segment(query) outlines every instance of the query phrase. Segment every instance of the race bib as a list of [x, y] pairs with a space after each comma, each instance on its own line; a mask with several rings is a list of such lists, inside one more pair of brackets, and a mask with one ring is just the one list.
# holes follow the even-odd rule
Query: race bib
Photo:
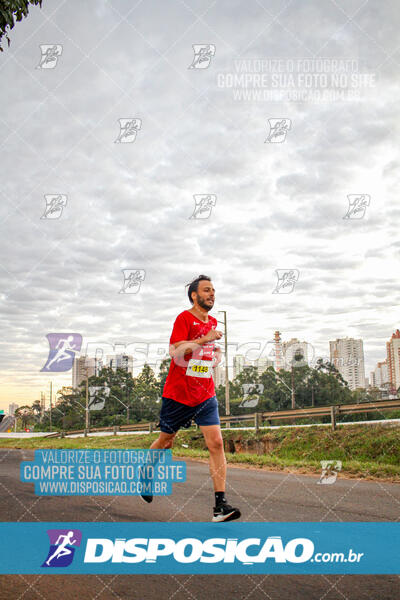
[[206, 378], [210, 378], [212, 374], [212, 367], [213, 361], [196, 359], [190, 359], [187, 366], [186, 375], [188, 376]]

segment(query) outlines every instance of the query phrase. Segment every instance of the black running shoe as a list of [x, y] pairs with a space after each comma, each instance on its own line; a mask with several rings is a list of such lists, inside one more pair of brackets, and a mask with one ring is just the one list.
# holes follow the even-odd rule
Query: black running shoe
[[151, 503], [153, 499], [153, 496], [151, 495], [141, 495], [142, 500], [147, 503]]
[[211, 522], [218, 522], [229, 521], [237, 519], [241, 517], [240, 509], [233, 507], [226, 503], [223, 503], [214, 508], [214, 515]]

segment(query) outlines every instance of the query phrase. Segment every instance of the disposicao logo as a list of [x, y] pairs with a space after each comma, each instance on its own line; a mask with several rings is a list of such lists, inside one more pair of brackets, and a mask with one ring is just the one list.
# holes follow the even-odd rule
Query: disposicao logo
[[[104, 563], [110, 561], [114, 563], [156, 563], [159, 557], [169, 557], [180, 563], [233, 563], [237, 561], [247, 565], [258, 563], [264, 563], [269, 557], [277, 563], [303, 563], [311, 559], [314, 552], [314, 543], [308, 538], [296, 538], [289, 541], [284, 545], [280, 536], [271, 536], [264, 540], [260, 538], [249, 538], [239, 541], [235, 538], [210, 538], [203, 541], [196, 538], [184, 538], [177, 541], [169, 538], [117, 538], [113, 540], [106, 538], [88, 538], [84, 559], [84, 563]], [[248, 555], [249, 547], [253, 547], [253, 551]]]
[[50, 542], [50, 546], [47, 557], [41, 567], [67, 567], [72, 563], [74, 556], [75, 548], [80, 546], [82, 538], [82, 534], [80, 530], [72, 529], [55, 529], [47, 531]]

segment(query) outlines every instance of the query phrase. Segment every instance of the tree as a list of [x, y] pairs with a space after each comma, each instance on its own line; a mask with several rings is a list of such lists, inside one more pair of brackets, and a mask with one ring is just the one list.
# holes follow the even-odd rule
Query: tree
[[[132, 398], [134, 387], [134, 380], [129, 372], [124, 369], [118, 368], [114, 370], [110, 367], [104, 367], [97, 376], [94, 375], [88, 378], [88, 387], [101, 387], [110, 389], [110, 393], [108, 397], [106, 396], [104, 408], [98, 411], [90, 411], [90, 425], [94, 427], [101, 426], [118, 425], [126, 423], [127, 411], [125, 405], [132, 407]], [[84, 379], [79, 387], [77, 400], [76, 404], [81, 408], [86, 406], [86, 382]], [[134, 411], [130, 410], [130, 420], [134, 415]]]
[[[55, 429], [77, 429], [82, 428], [84, 417], [84, 409], [78, 404], [77, 400], [82, 403], [81, 392], [77, 389], [73, 389], [69, 387], [62, 387], [58, 393], [58, 397], [52, 411], [52, 424]], [[47, 410], [43, 417], [40, 428], [45, 429], [49, 424], [49, 410]]]
[[32, 412], [37, 420], [39, 420], [41, 416], [41, 404], [40, 400], [35, 400], [32, 404], [31, 408]]
[[1, 45], [2, 36], [3, 38], [4, 34], [10, 47], [10, 40], [8, 36], [7, 27], [13, 29], [15, 21], [21, 21], [23, 17], [27, 16], [29, 12], [29, 4], [42, 6], [42, 0], [0, 0], [0, 51], [4, 51]]
[[167, 357], [162, 360], [160, 366], [158, 378], [159, 382], [160, 395], [162, 395], [162, 393], [171, 363], [171, 357]]
[[22, 428], [24, 429], [26, 428], [28, 424], [32, 422], [34, 418], [34, 413], [33, 415], [32, 407], [27, 405], [26, 405], [19, 407], [15, 412], [15, 417], [21, 419]]
[[316, 370], [320, 372], [323, 372], [328, 374], [335, 375], [339, 381], [345, 385], [347, 385], [347, 383], [342, 376], [335, 365], [332, 363], [328, 361], [324, 362], [321, 358], [317, 360], [317, 365]]
[[134, 391], [133, 395], [134, 399], [133, 405], [135, 412], [136, 419], [139, 421], [153, 421], [158, 418], [160, 407], [160, 386], [159, 382], [156, 378], [154, 372], [148, 364], [145, 364], [140, 374], [134, 380]]

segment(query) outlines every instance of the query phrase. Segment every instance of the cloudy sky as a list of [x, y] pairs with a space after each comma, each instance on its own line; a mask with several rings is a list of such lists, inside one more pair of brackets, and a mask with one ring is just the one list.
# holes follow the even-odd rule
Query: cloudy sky
[[[71, 381], [71, 373], [50, 375], [40, 372], [48, 355], [48, 332], [79, 332], [86, 344], [167, 342], [175, 315], [187, 307], [184, 285], [200, 272], [211, 275], [216, 289], [216, 309], [228, 311], [230, 344], [267, 343], [278, 328], [284, 341], [295, 336], [312, 344], [320, 355], [329, 356], [329, 340], [349, 336], [363, 339], [367, 374], [386, 355], [385, 342], [399, 325], [399, 174], [398, 35], [400, 16], [396, 2], [263, 0], [108, 1], [46, 0], [10, 32], [11, 46], [1, 54], [2, 177], [0, 215], [1, 409], [13, 401], [21, 405], [36, 400], [51, 378], [56, 388]], [[123, 269], [143, 269], [146, 275], [137, 293], [119, 293], [123, 285]], [[278, 283], [276, 270], [296, 270], [299, 276], [291, 293], [273, 293]], [[207, 218], [192, 218], [196, 194], [211, 194], [216, 201]], [[47, 196], [59, 195], [66, 204], [58, 218], [43, 218]], [[239, 73], [250, 73], [246, 90], [255, 92], [261, 63], [263, 97], [241, 95]], [[137, 134], [118, 142], [121, 119], [140, 119]], [[282, 141], [268, 141], [271, 119], [278, 119], [289, 128]], [[365, 195], [366, 207], [345, 220], [351, 195]], [[341, 89], [332, 77], [333, 59], [347, 61], [344, 71]], [[52, 63], [43, 63], [41, 45], [56, 45], [59, 56]], [[318, 74], [306, 88], [305, 72], [317, 73], [319, 57], [326, 58], [325, 80]], [[210, 58], [195, 57], [192, 45], [209, 46]], [[294, 101], [293, 89], [312, 92], [303, 102]], [[332, 97], [317, 101], [326, 81], [330, 82]], [[279, 90], [272, 75], [280, 60]], [[282, 95], [277, 100], [268, 96], [273, 88]], [[291, 72], [295, 86], [289, 89]]]

